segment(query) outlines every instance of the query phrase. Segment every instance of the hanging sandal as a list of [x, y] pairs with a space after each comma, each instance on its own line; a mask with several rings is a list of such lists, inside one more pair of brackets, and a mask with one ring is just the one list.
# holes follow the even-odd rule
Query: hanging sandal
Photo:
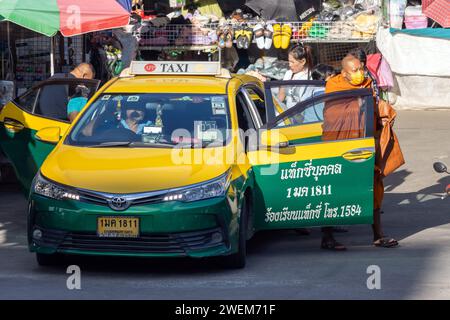
[[264, 48], [265, 50], [269, 50], [272, 46], [273, 42], [273, 36], [274, 30], [272, 25], [270, 24], [269, 23], [266, 27], [266, 28], [264, 31], [265, 43]]
[[233, 44], [234, 35], [234, 31], [233, 31], [232, 27], [230, 27], [226, 29], [224, 33], [225, 33], [225, 47], [228, 48], [232, 48]]
[[347, 249], [344, 245], [338, 242], [334, 239], [322, 239], [321, 248], [322, 249], [334, 251], [346, 251]]
[[264, 28], [262, 24], [258, 24], [254, 27], [253, 31], [255, 39], [257, 46], [260, 50], [263, 50], [264, 48], [265, 43], [264, 38]]
[[395, 247], [399, 245], [398, 241], [392, 238], [387, 238], [383, 237], [374, 241], [373, 244], [374, 246], [379, 247], [390, 248]]
[[289, 24], [285, 24], [282, 26], [281, 39], [281, 48], [283, 49], [287, 49], [289, 48], [292, 34], [292, 29], [290, 25]]
[[252, 29], [251, 29], [247, 27], [243, 29], [243, 35], [245, 39], [243, 42], [243, 47], [244, 49], [248, 49], [252, 43], [253, 35]]
[[243, 41], [244, 31], [243, 29], [239, 27], [235, 32], [234, 37], [235, 35], [236, 46], [238, 49], [242, 49], [244, 48]]
[[277, 24], [273, 25], [273, 45], [276, 49], [280, 49], [282, 44], [282, 28], [280, 24]]
[[217, 33], [218, 39], [218, 45], [220, 49], [221, 47], [221, 49], [225, 48], [225, 33], [223, 29], [221, 28], [220, 28]]

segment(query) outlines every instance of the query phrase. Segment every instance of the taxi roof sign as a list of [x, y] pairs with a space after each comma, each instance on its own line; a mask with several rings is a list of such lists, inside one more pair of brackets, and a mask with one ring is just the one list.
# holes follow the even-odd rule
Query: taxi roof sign
[[130, 74], [133, 75], [216, 75], [222, 75], [221, 66], [220, 62], [214, 62], [194, 61], [190, 62], [182, 61], [132, 61], [130, 68]]

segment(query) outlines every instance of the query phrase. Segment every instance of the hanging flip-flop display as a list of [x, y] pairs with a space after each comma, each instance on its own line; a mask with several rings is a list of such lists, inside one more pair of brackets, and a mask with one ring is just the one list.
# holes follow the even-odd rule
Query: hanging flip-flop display
[[231, 27], [227, 27], [225, 30], [225, 47], [228, 48], [232, 48], [233, 44], [234, 34], [233, 29]]
[[258, 24], [254, 27], [253, 31], [256, 43], [258, 48], [262, 50], [263, 50], [265, 45], [264, 34], [264, 28], [262, 24]]
[[243, 30], [243, 34], [244, 38], [245, 39], [243, 43], [243, 47], [244, 49], [248, 49], [250, 46], [252, 42], [253, 37], [253, 33], [251, 28], [247, 27], [246, 26]]
[[292, 33], [292, 29], [290, 25], [288, 24], [283, 24], [281, 34], [281, 48], [284, 49], [288, 49], [290, 45]]
[[235, 30], [234, 37], [235, 37], [236, 47], [239, 49], [243, 49], [244, 47], [243, 38], [244, 40], [244, 31], [240, 26], [239, 28]]
[[277, 24], [273, 25], [273, 45], [276, 49], [280, 49], [282, 45], [282, 28], [280, 24]]
[[224, 49], [225, 47], [225, 37], [224, 28], [223, 30], [220, 26], [217, 32], [218, 40], [218, 44], [219, 48]]
[[264, 49], [267, 50], [268, 50], [272, 47], [273, 41], [273, 37], [274, 29], [272, 25], [271, 24], [267, 24], [264, 32], [265, 42]]

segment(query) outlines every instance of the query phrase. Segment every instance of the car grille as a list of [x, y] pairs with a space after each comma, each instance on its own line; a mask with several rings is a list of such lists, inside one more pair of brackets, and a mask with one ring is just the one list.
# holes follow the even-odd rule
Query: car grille
[[[157, 254], [161, 253], [185, 255], [191, 251], [208, 249], [225, 245], [223, 234], [221, 228], [215, 228], [194, 232], [157, 234], [144, 234], [137, 238], [107, 238], [99, 237], [94, 233], [70, 233], [59, 231], [42, 229], [43, 236], [41, 240], [34, 240], [38, 246], [49, 247], [55, 248], [59, 251], [75, 250], [95, 252]], [[212, 235], [216, 233], [220, 233], [223, 239], [214, 239]]]
[[[131, 206], [140, 205], [144, 205], [162, 202], [164, 197], [167, 193], [167, 191], [163, 191], [159, 192], [152, 192], [134, 195], [128, 195], [124, 195], [125, 198], [132, 196], [132, 200], [129, 200]], [[83, 190], [76, 190], [80, 197], [80, 201], [93, 204], [99, 205], [108, 206], [108, 201], [112, 199], [116, 195], [103, 193]]]

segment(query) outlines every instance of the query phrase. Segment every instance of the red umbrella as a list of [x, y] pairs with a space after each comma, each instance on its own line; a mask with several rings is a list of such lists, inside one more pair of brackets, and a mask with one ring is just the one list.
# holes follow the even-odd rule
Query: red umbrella
[[444, 28], [450, 28], [450, 0], [422, 0], [422, 12], [428, 17], [440, 24]]
[[126, 10], [115, 0], [11, 0], [0, 0], [0, 20], [5, 20], [10, 21], [32, 30], [48, 36], [54, 36], [59, 30], [64, 36], [68, 37], [90, 32], [116, 28], [127, 25], [131, 14]]

